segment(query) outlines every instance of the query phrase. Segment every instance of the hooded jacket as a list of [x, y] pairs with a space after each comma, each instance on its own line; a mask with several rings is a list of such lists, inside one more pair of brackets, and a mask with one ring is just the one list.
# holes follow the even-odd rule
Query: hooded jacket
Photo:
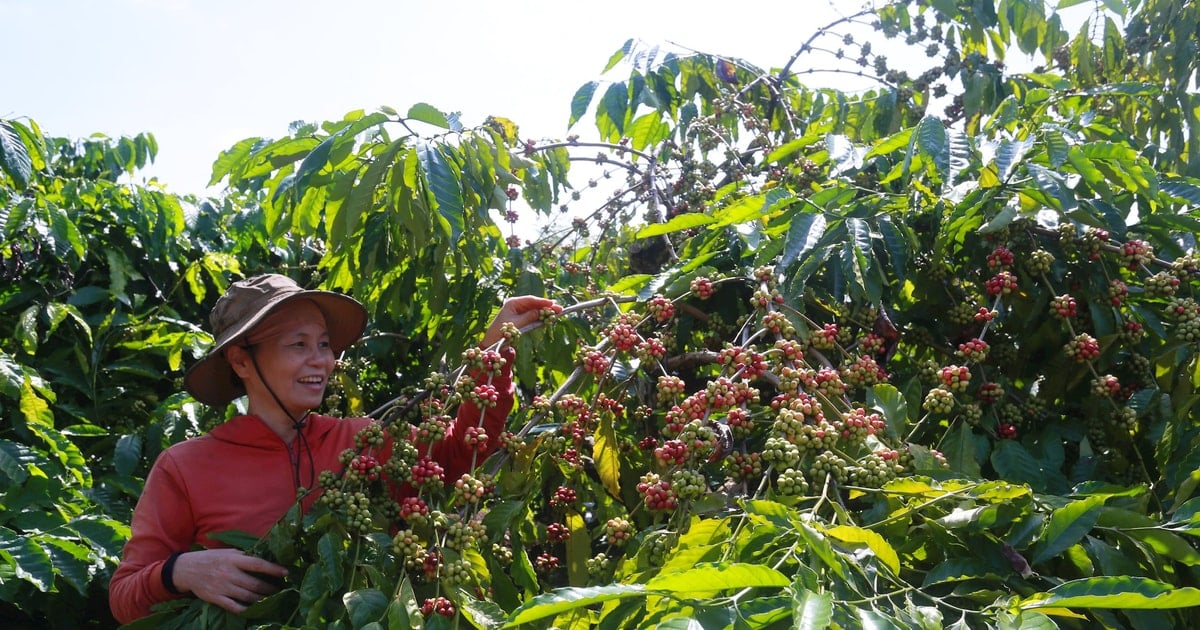
[[[372, 421], [368, 418], [343, 419], [310, 414], [299, 436], [288, 445], [256, 416], [235, 416], [203, 436], [184, 441], [167, 448], [154, 463], [132, 517], [132, 536], [125, 546], [121, 562], [110, 581], [109, 600], [113, 616], [123, 624], [150, 614], [152, 605], [182, 596], [167, 591], [162, 578], [162, 566], [171, 553], [226, 546], [210, 537], [216, 533], [235, 530], [262, 536], [296, 503], [296, 476], [305, 487], [315, 487], [318, 475], [325, 470], [340, 471], [339, 455], [347, 448], [353, 448], [355, 435]], [[461, 439], [468, 428], [476, 426], [482, 413], [476, 405], [465, 401], [445, 437], [433, 446], [432, 457], [442, 465], [447, 483], [452, 483], [470, 468], [473, 450]], [[513, 404], [511, 372], [507, 369], [491, 381], [501, 397], [483, 416], [488, 442], [478, 461], [495, 450]], [[309, 511], [320, 493], [312, 492], [303, 501], [303, 510]], [[391, 444], [389, 440], [378, 457], [383, 462], [390, 454]], [[396, 496], [412, 492], [408, 486], [393, 489]], [[507, 366], [512, 366], [512, 349], [506, 349]]]

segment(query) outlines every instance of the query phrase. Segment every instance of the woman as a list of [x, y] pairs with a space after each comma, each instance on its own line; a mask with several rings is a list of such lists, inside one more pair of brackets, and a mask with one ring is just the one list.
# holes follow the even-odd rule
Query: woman
[[[198, 401], [220, 407], [245, 394], [248, 401], [247, 414], [235, 416], [205, 435], [171, 446], [155, 461], [133, 515], [131, 536], [110, 585], [110, 606], [115, 618], [125, 623], [150, 614], [153, 604], [192, 595], [238, 614], [249, 604], [279, 590], [274, 581], [287, 575], [284, 567], [221, 545], [209, 536], [232, 529], [262, 536], [295, 503], [299, 488], [312, 489], [321, 470], [339, 470], [338, 454], [354, 445], [354, 437], [371, 419], [339, 419], [310, 413], [321, 404], [338, 355], [363, 335], [367, 312], [355, 299], [333, 292], [305, 290], [285, 276], [268, 274], [233, 283], [213, 308], [210, 318], [215, 342], [211, 351], [185, 374], [185, 387]], [[472, 450], [461, 436], [482, 417], [489, 440], [484, 455], [495, 448], [512, 405], [511, 373], [507, 369], [490, 383], [502, 394], [498, 404], [484, 412], [471, 403], [462, 403], [457, 420], [432, 451], [450, 480], [470, 468]], [[505, 323], [521, 327], [536, 322], [542, 309], [560, 309], [548, 299], [524, 295], [506, 301], [486, 333], [482, 345], [488, 347], [500, 340]], [[302, 507], [310, 509], [317, 493], [308, 493]], [[512, 348], [505, 348], [509, 367], [512, 363]]]

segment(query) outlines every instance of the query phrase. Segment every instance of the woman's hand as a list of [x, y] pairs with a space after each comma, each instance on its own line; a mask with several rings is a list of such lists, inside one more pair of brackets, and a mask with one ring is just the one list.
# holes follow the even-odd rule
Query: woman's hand
[[550, 309], [557, 313], [562, 311], [562, 307], [550, 299], [527, 295], [513, 297], [506, 300], [490, 325], [483, 339], [482, 346], [486, 348], [491, 346], [503, 338], [503, 325], [510, 322], [519, 329], [538, 321], [542, 309]]
[[280, 587], [268, 579], [287, 576], [286, 568], [235, 549], [212, 549], [183, 553], [176, 559], [171, 579], [178, 591], [188, 593], [236, 614], [244, 612], [248, 605], [278, 591]]

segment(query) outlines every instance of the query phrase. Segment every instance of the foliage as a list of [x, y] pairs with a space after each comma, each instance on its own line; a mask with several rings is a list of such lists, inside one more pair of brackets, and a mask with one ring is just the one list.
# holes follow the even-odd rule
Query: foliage
[[[1195, 150], [1197, 9], [1163, 0], [1093, 3], [1075, 35], [1060, 14], [1033, 0], [954, 2], [919, 0], [864, 10], [817, 31], [780, 69], [765, 70], [736, 59], [625, 44], [570, 103], [570, 125], [595, 120], [596, 136], [537, 141], [495, 116], [474, 128], [429, 105], [348, 114], [342, 121], [295, 125], [287, 138], [243, 140], [217, 158], [212, 181], [228, 186], [223, 199], [202, 201], [119, 182], [155, 154], [152, 137], [71, 141], [44, 138], [33, 121], [0, 120], [0, 223], [5, 225], [1, 405], [14, 410], [0, 440], [4, 495], [1, 598], [32, 619], [79, 624], [63, 601], [101, 602], [141, 477], [159, 450], [225, 416], [176, 394], [181, 366], [204, 349], [203, 312], [232, 276], [282, 268], [309, 284], [355, 294], [372, 312], [368, 339], [350, 351], [329, 409], [377, 417], [398, 445], [384, 462], [366, 437], [323, 482], [320, 508], [287, 515], [263, 541], [231, 534], [226, 541], [286, 564], [297, 578], [239, 618], [186, 599], [140, 625], [419, 627], [1023, 627], [1027, 626], [1188, 627], [1196, 624], [1200, 437], [1193, 411], [1200, 368]], [[493, 371], [501, 355], [469, 349], [499, 295], [547, 293], [568, 307], [535, 331], [509, 331], [522, 400], [499, 453], [456, 481], [430, 475], [418, 457], [462, 399], [486, 397], [458, 368]], [[880, 87], [858, 95], [811, 87], [800, 78], [825, 70], [875, 77]], [[577, 215], [530, 243], [499, 227], [524, 212]], [[929, 68], [894, 68], [871, 29], [928, 53]], [[416, 500], [397, 503], [384, 492], [386, 477], [417, 488]], [[580, 161], [598, 173], [584, 188], [576, 183]], [[1025, 54], [1037, 68], [1013, 72]]]

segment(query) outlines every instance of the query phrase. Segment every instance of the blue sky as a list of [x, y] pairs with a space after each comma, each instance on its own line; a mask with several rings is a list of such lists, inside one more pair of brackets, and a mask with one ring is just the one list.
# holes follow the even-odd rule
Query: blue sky
[[[598, 3], [545, 0], [425, 2], [370, 0], [105, 0], [0, 0], [4, 26], [0, 55], [6, 62], [0, 117], [32, 117], [47, 135], [77, 137], [99, 132], [112, 137], [149, 131], [161, 145], [157, 163], [143, 175], [157, 177], [174, 193], [202, 192], [217, 154], [243, 137], [284, 135], [290, 122], [338, 119], [348, 111], [389, 105], [403, 111], [418, 101], [461, 113], [469, 125], [495, 113], [515, 120], [528, 138], [565, 136], [571, 96], [582, 83], [597, 78], [611, 54], [629, 37], [737, 57], [765, 67], [782, 65], [814, 30], [837, 16], [827, 0], [657, 1], [608, 0]], [[842, 1], [842, 11], [860, 5]]]

